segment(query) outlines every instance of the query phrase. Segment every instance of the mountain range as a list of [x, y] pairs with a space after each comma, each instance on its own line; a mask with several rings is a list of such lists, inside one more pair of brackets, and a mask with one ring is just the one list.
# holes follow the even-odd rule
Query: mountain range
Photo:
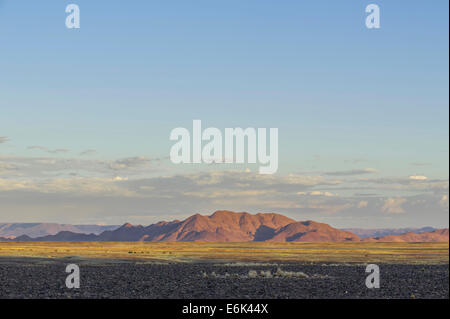
[[120, 227], [114, 226], [99, 233], [82, 233], [66, 229], [53, 234], [47, 234], [43, 236], [33, 237], [25, 234], [12, 238], [0, 238], [3, 241], [202, 241], [235, 242], [261, 241], [276, 242], [368, 242], [386, 241], [399, 242], [419, 241], [434, 242], [440, 241], [449, 242], [449, 233], [448, 229], [433, 230], [428, 232], [424, 231], [419, 233], [410, 232], [362, 238], [353, 232], [334, 228], [327, 224], [310, 221], [296, 221], [283, 215], [271, 213], [259, 213], [254, 215], [244, 212], [239, 213], [228, 211], [216, 211], [213, 215], [207, 216], [196, 214], [182, 221], [176, 220], [169, 222], [162, 221], [148, 226], [125, 224]]
[[75, 233], [88, 233], [99, 234], [107, 230], [113, 230], [118, 228], [120, 226], [108, 225], [74, 225], [68, 224], [46, 223], [0, 223], [0, 237], [8, 238], [12, 239], [24, 235], [35, 238], [50, 235], [55, 235], [62, 231], [69, 231]]
[[427, 232], [431, 232], [437, 230], [436, 228], [432, 227], [423, 227], [419, 228], [390, 228], [376, 229], [354, 228], [345, 228], [341, 230], [343, 230], [351, 232], [357, 235], [362, 238], [375, 237], [382, 237], [392, 235], [399, 235], [407, 233], [418, 233], [416, 234]]
[[414, 233], [411, 232], [398, 235], [390, 235], [382, 237], [371, 237], [362, 239], [362, 241], [371, 242], [449, 242], [449, 228], [446, 229], [438, 229], [432, 232]]

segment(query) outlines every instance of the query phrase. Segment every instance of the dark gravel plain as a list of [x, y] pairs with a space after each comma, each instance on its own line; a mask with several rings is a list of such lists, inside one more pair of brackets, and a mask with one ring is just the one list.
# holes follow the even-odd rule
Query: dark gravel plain
[[[359, 264], [262, 264], [236, 265], [225, 263], [171, 263], [167, 264], [116, 260], [91, 260], [71, 258], [59, 259], [25, 258], [15, 258], [1, 257], [0, 262], [0, 298], [152, 298], [185, 298], [189, 299], [228, 298], [290, 298], [294, 299], [317, 298], [449, 298], [449, 265], [426, 265], [380, 264], [381, 285], [380, 289], [368, 289], [365, 284], [365, 265]], [[285, 271], [307, 273], [308, 278], [291, 277], [269, 278], [248, 278], [249, 270], [276, 272], [278, 267]], [[80, 267], [81, 287], [77, 289], [66, 289], [65, 281], [68, 274], [65, 271], [66, 265], [74, 263]]]

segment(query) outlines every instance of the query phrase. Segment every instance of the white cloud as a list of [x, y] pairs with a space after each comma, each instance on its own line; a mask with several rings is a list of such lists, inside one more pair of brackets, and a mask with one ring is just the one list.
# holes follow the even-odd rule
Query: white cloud
[[115, 176], [113, 179], [113, 181], [125, 181], [129, 179], [127, 177]]
[[413, 180], [425, 180], [429, 179], [425, 176], [421, 175], [413, 175], [408, 177], [410, 178], [408, 179]]
[[384, 204], [381, 209], [384, 212], [395, 214], [398, 214], [405, 213], [404, 209], [402, 208], [402, 204], [406, 202], [406, 199], [402, 198], [387, 198], [384, 202]]

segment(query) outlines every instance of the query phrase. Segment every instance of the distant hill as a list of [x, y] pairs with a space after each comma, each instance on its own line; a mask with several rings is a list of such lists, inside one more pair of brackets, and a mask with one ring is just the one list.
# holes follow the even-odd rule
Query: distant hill
[[382, 237], [390, 235], [398, 235], [411, 232], [412, 233], [418, 233], [431, 232], [436, 230], [436, 228], [430, 227], [424, 227], [420, 228], [385, 228], [375, 229], [353, 228], [347, 228], [341, 229], [355, 234], [362, 238], [375, 237]]
[[25, 235], [12, 239], [4, 239], [2, 240], [27, 241], [165, 241], [171, 242], [176, 241], [205, 241], [228, 242], [266, 241], [279, 242], [335, 242], [386, 241], [449, 241], [448, 229], [425, 232], [420, 234], [410, 233], [380, 237], [361, 238], [354, 233], [334, 228], [327, 224], [310, 221], [299, 222], [285, 216], [273, 213], [258, 214], [254, 215], [245, 212], [237, 213], [229, 211], [218, 211], [209, 216], [197, 214], [182, 221], [176, 220], [169, 222], [164, 221], [147, 226], [125, 224], [115, 230], [106, 230], [99, 234], [82, 234], [69, 231], [61, 231], [54, 235], [49, 235], [33, 238]]
[[0, 223], [0, 237], [9, 238], [13, 238], [18, 237], [24, 235], [31, 237], [40, 237], [50, 235], [54, 235], [62, 231], [69, 231], [75, 233], [88, 234], [92, 233], [95, 234], [99, 234], [107, 230], [117, 229], [119, 226], [88, 225], [72, 225], [68, 224], [46, 223]]
[[411, 232], [399, 235], [391, 235], [382, 237], [368, 238], [363, 239], [363, 241], [374, 242], [449, 242], [449, 229], [439, 229], [434, 231], [430, 232], [419, 233], [419, 234]]

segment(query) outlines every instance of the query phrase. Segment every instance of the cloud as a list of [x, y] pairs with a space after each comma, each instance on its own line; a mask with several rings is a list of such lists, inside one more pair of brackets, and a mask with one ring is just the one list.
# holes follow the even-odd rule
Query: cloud
[[115, 181], [125, 181], [129, 179], [126, 177], [116, 176], [112, 179]]
[[46, 147], [42, 146], [32, 145], [34, 146], [30, 146], [26, 149], [32, 150], [36, 150], [35, 149], [43, 151], [48, 153], [55, 154], [62, 153], [66, 153], [70, 151], [67, 149], [60, 148], [56, 149], [50, 149]]
[[144, 178], [157, 172], [162, 172], [166, 170], [161, 160], [142, 157], [137, 157], [113, 160], [101, 160], [97, 159], [49, 157], [17, 157], [4, 155], [0, 155], [0, 160], [3, 166], [7, 165], [12, 165], [16, 168], [15, 172], [10, 171], [10, 175], [14, 173], [18, 176], [25, 176], [32, 180], [58, 176], [61, 177], [78, 176], [91, 177], [106, 177], [111, 178], [115, 176], [130, 177], [137, 176]]
[[421, 191], [435, 192], [437, 191], [448, 190], [449, 186], [449, 180], [441, 180], [437, 179], [435, 180], [419, 178], [411, 178], [379, 178], [375, 179], [365, 178], [359, 178], [358, 183], [370, 185], [370, 186], [357, 185], [359, 190], [375, 190], [384, 190], [385, 192], [390, 191], [390, 192], [399, 191], [422, 192]]
[[254, 185], [257, 187], [265, 187], [276, 186], [294, 191], [299, 188], [309, 187], [319, 185], [337, 185], [341, 183], [341, 181], [333, 179], [327, 179], [321, 176], [307, 176], [291, 174], [283, 176], [273, 175], [262, 175], [254, 172], [242, 171], [235, 170], [237, 171], [215, 171], [204, 173], [185, 175], [185, 177], [189, 179], [196, 185], [209, 185], [209, 186], [221, 184], [232, 184], [233, 186], [244, 185]]
[[314, 191], [312, 191], [308, 193], [304, 192], [297, 192], [298, 195], [303, 195], [318, 196], [322, 196], [331, 197], [336, 196], [338, 195], [330, 192]]
[[0, 176], [10, 176], [16, 174], [18, 167], [13, 164], [0, 161]]
[[444, 208], [447, 209], [449, 208], [449, 199], [447, 194], [443, 194], [439, 202], [439, 205]]
[[[427, 189], [421, 195], [409, 196], [389, 191], [390, 195], [386, 196], [379, 192], [370, 196], [354, 196], [352, 191], [347, 191], [348, 183], [354, 183], [351, 179], [339, 181], [332, 177], [293, 175], [282, 175], [270, 176], [239, 170], [216, 171], [181, 174], [146, 176], [147, 168], [137, 163], [146, 162], [145, 158], [110, 161], [83, 159], [39, 158], [30, 159], [10, 158], [0, 155], [0, 163], [5, 167], [9, 167], [12, 174], [0, 176], [0, 212], [19, 212], [30, 221], [35, 213], [35, 218], [41, 221], [58, 218], [69, 222], [73, 218], [80, 218], [82, 222], [113, 220], [118, 223], [129, 220], [128, 216], [160, 216], [154, 221], [164, 220], [166, 215], [190, 215], [195, 212], [210, 213], [219, 209], [254, 212], [274, 212], [283, 214], [299, 220], [313, 220], [331, 223], [335, 226], [363, 225], [381, 223], [390, 223], [392, 215], [396, 215], [396, 224], [420, 220], [428, 225], [431, 219], [445, 226], [442, 211], [449, 211], [443, 207], [448, 203], [448, 196], [439, 189], [431, 192]], [[132, 168], [118, 170], [110, 169], [110, 164], [118, 162]], [[27, 172], [37, 168], [46, 170], [33, 177]], [[427, 184], [431, 182], [414, 181], [405, 178], [410, 184]], [[26, 173], [22, 175], [13, 175], [17, 173]], [[424, 218], [424, 210], [428, 214]], [[11, 169], [13, 164], [17, 169]], [[70, 202], [71, 208], [66, 207]]]
[[357, 206], [357, 208], [364, 208], [368, 206], [368, 201], [360, 201]]
[[149, 166], [152, 159], [147, 157], [139, 156], [135, 157], [131, 157], [118, 160], [114, 161], [110, 163], [110, 168], [114, 170], [134, 169], [137, 168], [147, 167]]
[[421, 175], [413, 175], [408, 177], [410, 178], [408, 179], [413, 180], [425, 180], [429, 179], [425, 176]]
[[276, 190], [204, 190], [206, 191], [194, 192], [184, 192], [183, 195], [196, 197], [203, 198], [226, 198], [235, 197], [233, 198], [240, 197], [248, 197], [265, 196], [276, 193]]
[[131, 190], [128, 189], [117, 184], [115, 179], [101, 178], [85, 178], [77, 177], [75, 178], [57, 178], [41, 181], [0, 179], [0, 191], [11, 191], [24, 190], [50, 194], [68, 194], [72, 196], [111, 196], [134, 197], [139, 196]]
[[412, 162], [414, 163], [410, 163], [410, 165], [415, 166], [428, 166], [433, 164], [426, 162]]
[[[316, 187], [335, 186], [340, 184], [334, 180], [328, 180], [319, 176], [270, 176], [240, 171], [214, 171], [202, 173], [170, 176], [142, 180], [128, 181], [129, 185], [138, 192], [154, 198], [169, 198], [179, 202], [186, 202], [188, 206], [195, 202], [201, 205], [211, 206], [214, 210], [219, 207], [224, 209], [239, 210], [251, 207], [276, 211], [287, 209], [332, 213], [354, 205], [345, 201], [336, 200], [336, 194], [326, 191], [311, 190]], [[298, 194], [302, 192], [298, 190], [304, 190], [305, 198], [300, 200]], [[203, 201], [198, 201], [199, 197]]]
[[86, 150], [80, 153], [79, 155], [83, 156], [88, 155], [90, 155], [96, 153], [96, 150], [92, 149], [88, 149], [90, 150]]
[[[63, 166], [64, 161], [53, 160], [46, 163], [57, 169], [58, 175], [46, 173], [36, 178], [27, 178], [17, 177], [13, 179], [3, 179], [0, 187], [0, 191], [23, 190], [29, 190], [44, 193], [69, 193], [75, 196], [94, 194], [105, 196], [117, 196], [117, 195], [140, 198], [161, 198], [193, 201], [199, 198], [208, 199], [227, 200], [237, 204], [244, 199], [256, 202], [262, 199], [269, 200], [273, 202], [284, 202], [283, 206], [296, 207], [298, 199], [297, 193], [302, 190], [307, 190], [308, 194], [316, 199], [312, 204], [319, 205], [324, 202], [319, 198], [331, 198], [335, 196], [333, 192], [316, 190], [312, 188], [338, 185], [335, 180], [327, 180], [322, 177], [300, 176], [270, 176], [240, 171], [218, 171], [193, 174], [164, 176], [149, 178], [131, 178], [122, 174], [115, 174], [110, 177], [106, 175], [95, 177], [85, 177], [74, 173], [72, 169], [67, 170], [70, 174], [61, 175], [60, 170]], [[126, 168], [135, 168], [149, 161], [144, 158], [130, 158], [107, 163], [109, 166], [119, 164], [122, 172], [127, 172]], [[96, 162], [88, 161], [87, 165], [91, 164], [92, 170], [99, 169], [92, 166]], [[65, 163], [69, 165], [73, 163], [69, 161]], [[306, 205], [306, 201], [301, 205]]]
[[5, 136], [0, 136], [0, 144], [4, 143], [10, 140], [9, 139], [9, 138]]
[[385, 212], [393, 214], [400, 214], [405, 213], [404, 209], [402, 208], [402, 204], [406, 202], [406, 198], [387, 198], [384, 202], [384, 204], [381, 209], [384, 213]]
[[11, 170], [15, 170], [18, 168], [14, 165], [9, 163], [1, 162], [0, 163], [0, 173], [3, 169], [3, 171]]
[[[105, 218], [122, 222], [127, 220], [126, 215], [139, 216], [169, 214], [189, 214], [197, 212], [212, 212], [218, 209], [254, 212], [277, 212], [301, 220], [309, 219], [348, 226], [347, 221], [354, 224], [375, 223], [382, 219], [386, 220], [396, 214], [397, 224], [420, 220], [427, 224], [429, 220], [437, 221], [435, 225], [442, 224], [443, 211], [448, 211], [448, 198], [442, 197], [448, 191], [448, 180], [421, 180], [411, 179], [407, 176], [399, 178], [363, 178], [371, 176], [349, 176], [345, 178], [325, 174], [321, 171], [283, 175], [263, 175], [242, 169], [197, 171], [173, 173], [157, 158], [142, 156], [129, 157], [113, 160], [103, 160], [88, 158], [63, 158], [49, 155], [40, 157], [17, 157], [9, 155], [0, 155], [0, 216], [7, 219], [9, 215], [1, 216], [1, 212], [23, 212], [23, 216], [30, 219], [32, 212], [37, 212], [38, 220], [46, 220], [50, 211], [63, 220], [65, 215], [60, 212], [72, 211], [73, 215], [66, 218], [92, 218], [84, 214], [92, 213], [100, 219]], [[63, 205], [70, 202], [74, 208], [69, 210]], [[428, 211], [426, 219], [422, 214]]]
[[325, 175], [332, 176], [351, 176], [367, 174], [371, 174], [379, 172], [375, 169], [371, 168], [366, 168], [364, 169], [359, 169], [343, 171], [326, 172]]

